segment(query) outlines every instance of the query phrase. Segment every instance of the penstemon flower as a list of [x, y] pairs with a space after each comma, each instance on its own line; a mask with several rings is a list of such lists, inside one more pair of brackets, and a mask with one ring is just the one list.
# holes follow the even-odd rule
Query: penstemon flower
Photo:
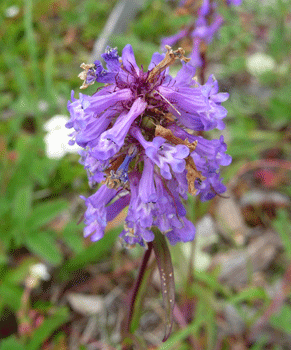
[[[180, 1], [178, 5], [179, 9], [176, 13], [194, 15], [196, 19], [183, 27], [179, 32], [169, 37], [164, 37], [161, 41], [161, 45], [162, 49], [166, 45], [172, 46], [176, 44], [180, 41], [187, 38], [191, 43], [192, 51], [190, 55], [191, 60], [190, 63], [195, 67], [201, 67], [206, 64], [204, 56], [208, 46], [218, 32], [224, 21], [223, 17], [216, 11], [218, 7], [216, 1], [206, 0], [199, 1], [193, 0], [186, 1]], [[224, 6], [238, 6], [241, 4], [242, 0], [223, 0]]]
[[[218, 92], [218, 83], [212, 75], [204, 85], [200, 85], [194, 78], [195, 68], [189, 64], [182, 48], [174, 51], [168, 46], [166, 55], [155, 53], [147, 70], [138, 67], [131, 46], [125, 45], [120, 59], [116, 49], [108, 48], [102, 56], [108, 69], [104, 69], [100, 61], [95, 61], [92, 65], [82, 64], [83, 71], [80, 76], [83, 81], [82, 89], [95, 82], [104, 83], [104, 86], [91, 96], [80, 94], [79, 99], [72, 98], [67, 105], [72, 119], [67, 123], [67, 128], [73, 128], [71, 144], [76, 143], [83, 148], [81, 152], [81, 161], [88, 173], [90, 186], [102, 183], [97, 192], [85, 200], [86, 206], [84, 236], [90, 236], [92, 241], [97, 241], [103, 237], [107, 223], [115, 218], [128, 205], [128, 210], [123, 229], [120, 235], [125, 244], [131, 246], [138, 244], [145, 246], [156, 238], [152, 227], [157, 227], [168, 239], [171, 244], [194, 240], [195, 227], [186, 217], [186, 210], [183, 203], [187, 198], [187, 193], [201, 196], [201, 200], [207, 200], [225, 191], [220, 174], [220, 166], [230, 165], [231, 157], [225, 154], [226, 146], [222, 137], [217, 140], [209, 140], [197, 135], [197, 131], [206, 131], [216, 128], [220, 130], [224, 128], [223, 118], [228, 114], [221, 103], [228, 98], [228, 94]], [[182, 67], [175, 78], [169, 75], [167, 68], [178, 59], [182, 61]]]
[[[170, 37], [166, 37], [162, 39], [161, 44], [162, 48], [166, 45], [173, 45], [182, 39], [186, 37], [191, 38], [192, 44], [191, 60], [190, 63], [195, 67], [201, 67], [203, 63], [203, 60], [200, 54], [205, 51], [207, 45], [209, 45], [213, 39], [214, 36], [218, 31], [223, 22], [223, 17], [216, 12], [217, 4], [208, 0], [203, 0], [201, 6], [195, 11], [197, 15], [196, 21], [185, 27], [181, 31], [174, 35]], [[185, 6], [185, 11], [192, 14], [193, 8], [197, 6], [191, 5], [191, 1], [178, 5], [181, 7]]]
[[234, 5], [232, 6], [237, 6], [241, 5], [242, 1], [243, 0], [226, 0], [227, 5], [229, 6]]

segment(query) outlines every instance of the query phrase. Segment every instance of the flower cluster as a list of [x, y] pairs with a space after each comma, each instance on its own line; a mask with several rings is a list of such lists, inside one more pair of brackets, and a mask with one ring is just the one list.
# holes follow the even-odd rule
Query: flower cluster
[[[71, 143], [76, 143], [83, 148], [81, 152], [81, 162], [87, 170], [91, 186], [102, 183], [97, 192], [85, 200], [87, 208], [85, 215], [85, 235], [96, 241], [103, 237], [106, 225], [128, 206], [127, 216], [120, 236], [127, 245], [139, 244], [144, 246], [155, 238], [151, 227], [156, 227], [167, 237], [171, 244], [193, 240], [196, 228], [186, 217], [186, 210], [183, 204], [188, 192], [193, 195], [200, 194], [202, 202], [226, 191], [220, 176], [220, 166], [230, 165], [231, 157], [225, 154], [226, 146], [222, 137], [218, 140], [208, 140], [200, 136], [196, 136], [195, 132], [224, 128], [223, 118], [228, 114], [221, 103], [228, 98], [228, 94], [218, 92], [218, 82], [211, 76], [205, 85], [200, 85], [194, 78], [195, 69], [189, 64], [182, 48], [174, 51], [168, 46], [166, 54], [155, 53], [146, 72], [137, 66], [131, 45], [126, 45], [120, 58], [116, 49], [108, 48], [102, 56], [106, 64], [106, 70], [99, 60], [90, 65], [80, 65], [84, 70], [80, 75], [84, 82], [81, 88], [85, 88], [95, 82], [106, 84], [92, 96], [80, 94], [79, 99], [72, 98], [67, 105], [71, 118], [67, 124], [67, 128], [73, 128]], [[182, 67], [175, 78], [169, 75], [168, 67], [178, 59], [182, 61]]]
[[[181, 1], [179, 4], [181, 14], [194, 14], [198, 16], [195, 22], [188, 25], [181, 30], [176, 34], [170, 37], [165, 37], [161, 42], [161, 46], [169, 45], [172, 46], [186, 37], [191, 38], [192, 46], [191, 59], [190, 63], [195, 67], [201, 67], [203, 64], [202, 56], [206, 50], [207, 45], [209, 45], [223, 23], [223, 17], [217, 13], [217, 3], [210, 0], [203, 0], [201, 6], [197, 8], [196, 1], [191, 0], [187, 1]], [[226, 6], [237, 6], [241, 4], [241, 0], [226, 0]]]

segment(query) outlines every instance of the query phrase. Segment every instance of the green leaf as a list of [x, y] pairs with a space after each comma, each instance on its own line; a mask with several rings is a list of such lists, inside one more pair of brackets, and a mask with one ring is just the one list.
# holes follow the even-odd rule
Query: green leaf
[[92, 244], [92, 245], [85, 249], [75, 257], [69, 260], [62, 266], [59, 277], [63, 280], [69, 279], [69, 274], [72, 272], [82, 268], [90, 263], [94, 263], [99, 261], [111, 250], [113, 245], [116, 240], [119, 233], [121, 229], [117, 228], [107, 232], [101, 240]]
[[14, 199], [13, 208], [13, 216], [19, 223], [23, 224], [26, 220], [29, 215], [31, 210], [32, 192], [32, 188], [31, 186], [28, 186], [21, 188], [17, 191]]
[[63, 239], [66, 243], [74, 252], [78, 254], [84, 251], [84, 243], [83, 245], [84, 240], [80, 232], [82, 228], [82, 226], [77, 226], [76, 222], [69, 222], [63, 231]]
[[1, 341], [0, 350], [25, 350], [25, 347], [20, 343], [19, 342], [14, 335], [13, 335]]
[[161, 287], [163, 298], [166, 315], [166, 324], [165, 333], [163, 341], [164, 343], [169, 337], [171, 332], [173, 321], [173, 313], [175, 302], [175, 286], [173, 266], [172, 264], [170, 252], [164, 235], [156, 229], [154, 230], [155, 236], [153, 243], [153, 247], [159, 271], [161, 283]]
[[33, 234], [27, 237], [25, 243], [29, 250], [36, 254], [41, 258], [47, 261], [53, 265], [59, 265], [62, 261], [62, 255], [56, 244], [56, 240], [52, 234], [48, 232], [41, 232], [38, 234]]
[[19, 310], [21, 304], [22, 290], [18, 287], [7, 282], [0, 284], [0, 299], [2, 303], [9, 306], [12, 310], [17, 311]]
[[257, 299], [261, 299], [266, 300], [268, 297], [265, 290], [263, 288], [257, 287], [251, 287], [242, 291], [237, 295], [229, 299], [229, 302], [235, 304], [242, 302], [255, 300]]
[[180, 349], [180, 346], [178, 346], [179, 343], [193, 333], [198, 331], [199, 327], [201, 326], [202, 320], [200, 317], [196, 318], [194, 322], [189, 325], [188, 326], [188, 327], [176, 332], [165, 342], [159, 347], [159, 350], [163, 350]]
[[51, 179], [51, 175], [56, 168], [58, 164], [58, 161], [54, 159], [50, 159], [45, 157], [41, 158], [35, 158], [33, 163], [31, 165], [31, 174], [36, 182], [40, 184], [41, 186], [48, 187], [49, 182]]
[[38, 229], [48, 223], [57, 216], [64, 210], [67, 208], [67, 203], [63, 200], [57, 200], [55, 201], [50, 201], [40, 204], [36, 206], [35, 207], [32, 214], [27, 221], [27, 229], [31, 231], [34, 231]]
[[284, 304], [281, 309], [279, 313], [272, 315], [270, 319], [270, 324], [277, 329], [287, 333], [287, 334], [291, 334], [291, 308], [289, 305], [285, 304]]
[[231, 294], [227, 287], [220, 283], [219, 282], [217, 278], [209, 273], [209, 272], [195, 270], [195, 280], [198, 280], [204, 283], [215, 292], [219, 292], [227, 296], [230, 296]]
[[273, 225], [279, 235], [284, 246], [285, 251], [289, 258], [291, 258], [291, 236], [290, 221], [288, 213], [286, 210], [281, 209], [277, 211], [277, 217], [275, 221], [274, 220]]
[[45, 320], [35, 331], [32, 339], [25, 349], [29, 350], [36, 350], [40, 349], [43, 343], [52, 333], [69, 319], [69, 313], [67, 308], [62, 308], [57, 310], [55, 314], [51, 317]]
[[27, 77], [23, 68], [23, 61], [16, 54], [7, 50], [3, 53], [3, 57], [5, 61], [5, 62], [10, 69], [10, 70], [13, 75], [13, 81], [16, 83], [18, 91], [19, 94], [23, 94], [24, 96], [29, 97], [30, 86]]
[[[216, 342], [217, 338], [217, 334], [216, 315], [216, 311], [211, 308], [205, 312], [205, 323], [207, 338], [207, 349], [210, 350], [214, 349], [215, 347]], [[205, 305], [205, 309], [207, 309], [207, 305]]]
[[38, 261], [38, 259], [34, 257], [30, 256], [26, 258], [25, 258], [14, 268], [9, 268], [3, 279], [4, 283], [8, 282], [8, 283], [16, 285], [19, 284], [24, 281], [24, 280], [28, 274], [30, 269], [32, 265], [36, 264]]
[[1, 199], [0, 197], [0, 216], [4, 216], [11, 208], [11, 202], [6, 199], [7, 198], [2, 197]]

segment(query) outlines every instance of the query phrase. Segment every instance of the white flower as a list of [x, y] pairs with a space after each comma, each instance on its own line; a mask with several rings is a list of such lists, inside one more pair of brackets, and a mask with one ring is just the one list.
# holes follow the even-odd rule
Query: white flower
[[30, 273], [33, 278], [37, 280], [39, 279], [47, 281], [50, 279], [50, 275], [46, 266], [42, 263], [38, 263], [33, 265], [30, 267]]
[[275, 60], [270, 56], [263, 53], [256, 53], [254, 54], [249, 56], [246, 60], [246, 67], [250, 74], [255, 75], [259, 75], [269, 71], [273, 71], [275, 68]]
[[48, 132], [44, 138], [46, 146], [46, 154], [48, 158], [55, 159], [59, 159], [63, 157], [67, 153], [77, 153], [81, 148], [76, 144], [72, 146], [68, 144], [70, 137], [67, 135], [71, 132], [64, 126], [69, 121], [69, 117], [62, 115], [55, 115], [49, 120], [44, 124], [44, 129]]
[[13, 6], [8, 7], [5, 11], [5, 14], [7, 18], [12, 18], [17, 16], [19, 12], [20, 11], [18, 6], [15, 5]]

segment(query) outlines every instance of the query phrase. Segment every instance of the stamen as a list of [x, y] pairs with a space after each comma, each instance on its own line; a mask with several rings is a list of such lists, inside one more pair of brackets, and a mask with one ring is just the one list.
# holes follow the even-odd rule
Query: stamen
[[182, 60], [187, 63], [191, 59], [184, 56], [185, 52], [185, 50], [181, 48], [176, 49], [178, 50], [173, 51], [171, 47], [167, 45], [164, 47], [168, 50], [167, 51], [165, 58], [156, 66], [151, 70], [149, 74], [148, 79], [149, 82], [153, 82], [156, 76], [160, 76], [158, 75], [169, 66], [174, 63], [176, 59], [178, 59]]
[[88, 64], [82, 63], [80, 66], [80, 67], [85, 70], [81, 72], [78, 76], [82, 81], [83, 79], [83, 83], [80, 89], [84, 89], [88, 87], [90, 85], [94, 84], [94, 81], [93, 81], [90, 83], [87, 82], [87, 77], [89, 70], [93, 68], [96, 65], [92, 64]]
[[153, 90], [153, 92], [155, 92], [159, 95], [173, 108], [179, 115], [180, 117], [181, 115], [181, 113], [172, 105], [174, 104], [171, 104], [169, 100], [164, 96], [156, 90]]
[[112, 170], [110, 170], [110, 174], [106, 179], [104, 182], [107, 186], [109, 188], [114, 189], [112, 188], [117, 189], [121, 186], [125, 186], [127, 184], [128, 180], [128, 172], [129, 166], [132, 160], [137, 154], [138, 150], [136, 146], [135, 145], [131, 145], [128, 151], [128, 153], [122, 163], [116, 171]]

